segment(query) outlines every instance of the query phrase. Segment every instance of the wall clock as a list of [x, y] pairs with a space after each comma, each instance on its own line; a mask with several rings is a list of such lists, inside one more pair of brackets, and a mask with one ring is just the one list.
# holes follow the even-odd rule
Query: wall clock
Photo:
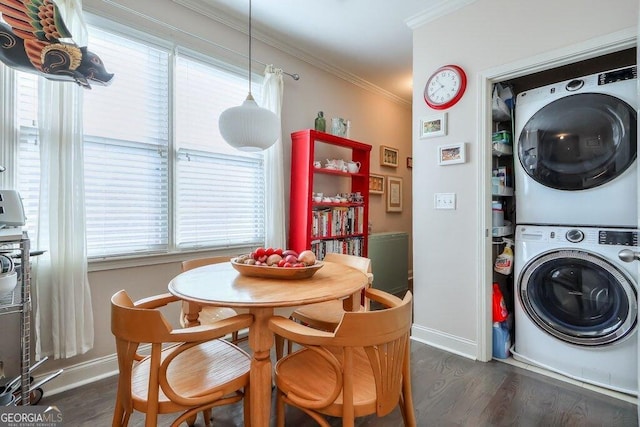
[[462, 97], [465, 91], [467, 83], [466, 75], [463, 69], [456, 65], [446, 65], [439, 68], [429, 77], [424, 90], [424, 99], [428, 106], [437, 110], [441, 110], [449, 108], [457, 103]]

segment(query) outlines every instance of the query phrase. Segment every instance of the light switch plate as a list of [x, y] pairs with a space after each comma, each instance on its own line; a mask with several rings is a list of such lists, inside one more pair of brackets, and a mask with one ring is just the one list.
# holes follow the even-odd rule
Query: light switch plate
[[435, 193], [435, 209], [450, 209], [452, 210], [456, 209], [456, 193]]

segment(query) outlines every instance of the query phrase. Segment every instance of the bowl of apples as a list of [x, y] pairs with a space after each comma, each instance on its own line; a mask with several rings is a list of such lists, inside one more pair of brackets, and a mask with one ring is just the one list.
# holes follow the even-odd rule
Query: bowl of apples
[[323, 262], [317, 260], [315, 255], [311, 250], [306, 250], [299, 253], [293, 250], [285, 250], [278, 248], [264, 248], [260, 247], [248, 254], [241, 255], [230, 260], [233, 267], [242, 275], [246, 276], [281, 279], [302, 279], [312, 277], [319, 269], [323, 267]]

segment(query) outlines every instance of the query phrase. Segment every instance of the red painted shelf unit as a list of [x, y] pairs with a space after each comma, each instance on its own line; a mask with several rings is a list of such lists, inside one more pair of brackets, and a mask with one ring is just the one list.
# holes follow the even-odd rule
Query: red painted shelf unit
[[[299, 252], [308, 249], [314, 250], [318, 259], [323, 259], [326, 253], [333, 252], [367, 256], [368, 248], [369, 181], [371, 145], [322, 132], [306, 129], [292, 133], [290, 212], [289, 243], [288, 247]], [[360, 163], [360, 170], [356, 173], [314, 167], [315, 153], [318, 144], [328, 144], [351, 150], [351, 159], [343, 159]], [[332, 184], [335, 179], [336, 189], [345, 186], [338, 180], [347, 180], [351, 193], [361, 192], [362, 202], [349, 201], [344, 203], [318, 202], [313, 201], [314, 187], [314, 178], [319, 175], [328, 176]]]

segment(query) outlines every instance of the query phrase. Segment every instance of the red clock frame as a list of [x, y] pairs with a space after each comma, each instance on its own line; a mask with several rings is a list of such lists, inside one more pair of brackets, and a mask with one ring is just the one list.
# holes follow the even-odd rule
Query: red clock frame
[[[424, 100], [429, 107], [436, 110], [443, 110], [451, 107], [457, 103], [462, 97], [466, 89], [467, 83], [467, 77], [465, 71], [459, 66], [451, 64], [440, 67], [435, 71], [434, 71], [427, 81], [423, 94]], [[451, 70], [460, 76], [460, 86], [455, 96], [450, 100], [442, 104], [436, 104], [429, 100], [427, 95], [427, 91], [430, 81], [439, 73], [445, 70]]]

